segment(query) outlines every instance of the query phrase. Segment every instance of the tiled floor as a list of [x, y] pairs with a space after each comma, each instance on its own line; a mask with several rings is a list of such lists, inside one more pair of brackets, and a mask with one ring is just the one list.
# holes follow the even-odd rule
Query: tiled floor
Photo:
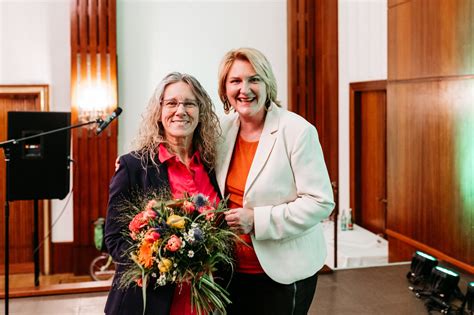
[[[409, 269], [409, 264], [342, 270], [338, 270], [331, 274], [324, 274], [319, 277], [316, 294], [309, 315], [342, 315], [357, 314], [372, 315], [427, 314], [423, 301], [419, 300], [408, 289], [408, 283], [405, 276]], [[42, 314], [55, 315], [76, 314], [85, 315], [102, 314], [107, 293], [95, 293], [87, 294], [10, 299], [10, 314]], [[468, 282], [474, 280], [473, 276], [462, 275], [460, 287], [464, 293]], [[3, 314], [4, 306], [3, 299], [0, 303], [0, 314]]]

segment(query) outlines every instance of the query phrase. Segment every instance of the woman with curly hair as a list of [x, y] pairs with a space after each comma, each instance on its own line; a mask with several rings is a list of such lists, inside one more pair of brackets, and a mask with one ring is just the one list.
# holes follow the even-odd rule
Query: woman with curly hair
[[[120, 215], [117, 207], [122, 200], [129, 200], [134, 192], [156, 190], [161, 192], [168, 191], [173, 198], [182, 198], [185, 192], [192, 195], [200, 193], [208, 196], [210, 201], [218, 202], [221, 198], [214, 173], [214, 166], [216, 159], [216, 142], [220, 134], [219, 122], [214, 110], [212, 101], [199, 82], [191, 75], [174, 72], [167, 75], [158, 86], [152, 96], [140, 127], [139, 134], [135, 142], [135, 150], [120, 157], [117, 163], [117, 168], [110, 185], [108, 210], [105, 231], [105, 242], [108, 250], [117, 264], [116, 274], [105, 307], [105, 314], [143, 314], [142, 288], [137, 286], [119, 289], [121, 275], [127, 264], [133, 263], [130, 258], [123, 255], [130, 245], [123, 236], [124, 223], [117, 219]], [[164, 314], [181, 315], [194, 313], [190, 303], [189, 288], [169, 285], [156, 288], [151, 284], [146, 287], [146, 314]]]

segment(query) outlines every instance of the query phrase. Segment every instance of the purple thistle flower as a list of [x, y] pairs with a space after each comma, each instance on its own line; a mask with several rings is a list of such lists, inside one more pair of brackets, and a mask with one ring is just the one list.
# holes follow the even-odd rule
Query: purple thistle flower
[[207, 198], [202, 194], [198, 194], [193, 197], [193, 201], [196, 206], [197, 210], [198, 209], [201, 207], [205, 206], [208, 202]]
[[197, 227], [195, 228], [194, 229], [194, 237], [196, 241], [202, 241], [204, 237], [203, 238], [203, 233], [201, 229]]

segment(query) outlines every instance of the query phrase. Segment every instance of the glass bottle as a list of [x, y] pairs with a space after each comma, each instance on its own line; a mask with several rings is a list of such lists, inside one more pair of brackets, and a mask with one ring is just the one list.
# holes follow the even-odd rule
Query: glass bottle
[[343, 209], [341, 215], [340, 219], [341, 229], [342, 231], [346, 231], [347, 229], [347, 218], [345, 209]]
[[346, 221], [347, 226], [347, 230], [353, 230], [353, 223], [352, 214], [352, 210], [350, 207], [348, 210], [347, 219], [347, 223]]

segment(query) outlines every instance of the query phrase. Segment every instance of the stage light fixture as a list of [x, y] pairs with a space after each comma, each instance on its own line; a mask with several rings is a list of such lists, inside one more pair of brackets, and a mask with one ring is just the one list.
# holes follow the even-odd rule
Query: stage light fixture
[[427, 290], [416, 292], [416, 297], [421, 298], [426, 297], [425, 305], [430, 313], [433, 310], [439, 311], [443, 314], [449, 314], [453, 309], [450, 301], [454, 298], [464, 299], [458, 285], [460, 278], [458, 274], [446, 268], [439, 266], [437, 266], [432, 269], [429, 280], [429, 285]]
[[416, 251], [413, 255], [411, 263], [410, 270], [406, 276], [409, 281], [413, 284], [416, 285], [422, 281], [426, 281], [430, 276], [433, 268], [437, 266], [438, 260], [434, 257], [420, 251]]
[[474, 314], [474, 281], [469, 283], [468, 282], [466, 294], [461, 308], [461, 313], [462, 315], [465, 309], [468, 312], [465, 314]]
[[458, 274], [450, 270], [440, 266], [436, 266], [436, 267], [432, 269], [431, 275], [429, 280], [430, 282], [430, 291], [436, 296], [441, 298], [446, 301], [454, 295], [459, 293], [458, 285], [460, 278]]

